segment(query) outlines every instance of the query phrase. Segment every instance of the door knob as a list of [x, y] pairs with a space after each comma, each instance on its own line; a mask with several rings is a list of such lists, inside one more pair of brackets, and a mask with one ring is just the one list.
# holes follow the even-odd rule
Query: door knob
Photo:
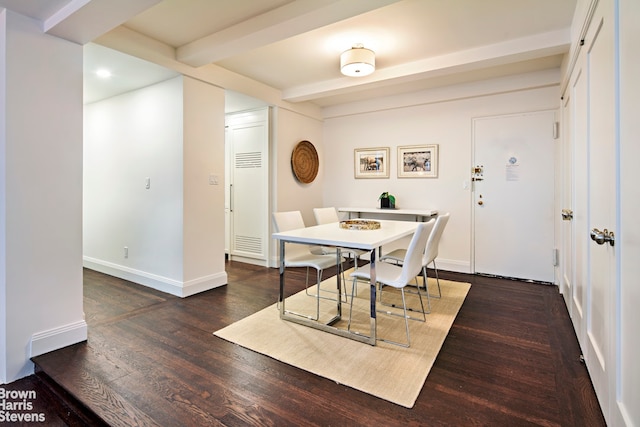
[[481, 206], [483, 205], [483, 201], [481, 200], [480, 200], [476, 203]]
[[614, 246], [615, 239], [614, 237], [614, 233], [609, 231], [605, 229], [601, 231], [595, 227], [590, 234], [591, 239], [595, 241], [599, 246], [607, 242], [612, 246]]

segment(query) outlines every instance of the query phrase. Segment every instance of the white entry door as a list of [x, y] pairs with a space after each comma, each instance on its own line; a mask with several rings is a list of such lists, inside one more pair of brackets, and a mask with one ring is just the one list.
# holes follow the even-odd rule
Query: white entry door
[[474, 145], [473, 195], [474, 199], [474, 272], [480, 273], [546, 282], [554, 282], [554, 267], [557, 257], [554, 247], [554, 141], [555, 113], [551, 111], [473, 119]]

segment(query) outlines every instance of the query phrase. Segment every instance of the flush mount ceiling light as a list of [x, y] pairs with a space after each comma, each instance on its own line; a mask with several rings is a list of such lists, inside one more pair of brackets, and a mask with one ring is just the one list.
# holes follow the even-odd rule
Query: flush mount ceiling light
[[342, 53], [340, 57], [340, 68], [343, 75], [354, 77], [370, 75], [375, 69], [375, 53], [371, 50], [364, 48], [362, 44], [356, 44], [351, 49]]

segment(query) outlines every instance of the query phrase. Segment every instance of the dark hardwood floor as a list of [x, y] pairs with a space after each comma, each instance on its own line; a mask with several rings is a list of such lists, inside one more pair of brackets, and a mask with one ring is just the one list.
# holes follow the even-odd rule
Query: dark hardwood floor
[[[227, 266], [229, 285], [182, 299], [85, 269], [84, 302], [89, 331], [88, 341], [34, 358], [37, 374], [4, 387], [44, 389], [38, 403], [47, 407], [53, 425], [85, 425], [234, 426], [257, 425], [288, 426], [390, 426], [394, 425], [467, 426], [600, 426], [605, 424], [584, 364], [580, 363], [580, 351], [566, 309], [556, 287], [495, 278], [440, 272], [442, 277], [473, 284], [413, 409], [406, 409], [282, 363], [215, 337], [213, 332], [277, 301], [279, 271], [230, 261]], [[303, 288], [302, 272], [288, 270], [288, 291], [292, 293]]]

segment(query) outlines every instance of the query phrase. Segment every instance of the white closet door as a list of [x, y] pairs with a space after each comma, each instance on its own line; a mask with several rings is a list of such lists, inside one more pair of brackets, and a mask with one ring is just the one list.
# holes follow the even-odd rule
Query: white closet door
[[230, 227], [230, 255], [263, 260], [267, 261], [268, 241], [268, 131], [267, 110], [240, 114], [227, 121], [228, 146], [230, 150], [230, 169], [231, 175], [229, 192], [230, 196], [229, 205]]
[[[586, 235], [592, 235], [590, 230], [617, 231], [616, 138], [616, 102], [615, 83], [616, 79], [615, 58], [614, 6], [612, 1], [603, 1], [598, 4], [594, 18], [585, 37], [583, 71], [587, 78], [587, 99], [588, 103], [587, 122], [588, 136], [587, 140], [589, 180], [586, 184], [588, 196], [587, 230], [581, 231]], [[599, 244], [589, 238], [586, 250], [588, 279], [586, 290], [586, 328], [585, 341], [581, 342], [593, 386], [600, 401], [606, 419], [610, 424], [616, 397], [616, 381], [610, 381], [616, 377], [616, 348], [615, 339], [616, 331], [614, 319], [616, 308], [615, 299], [617, 283], [617, 247], [606, 242]]]

